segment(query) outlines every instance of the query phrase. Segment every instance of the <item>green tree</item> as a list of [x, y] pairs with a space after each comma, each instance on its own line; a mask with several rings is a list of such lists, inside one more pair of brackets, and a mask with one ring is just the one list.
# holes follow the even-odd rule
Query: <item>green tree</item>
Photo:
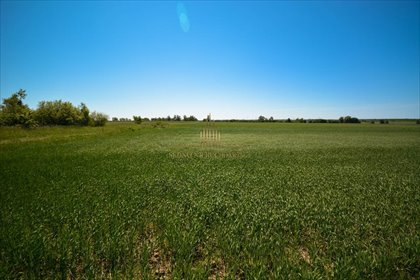
[[23, 125], [25, 126], [32, 122], [33, 122], [32, 117], [31, 111], [28, 106], [23, 103], [23, 99], [25, 99], [26, 95], [26, 91], [21, 89], [17, 93], [13, 93], [11, 97], [3, 99], [3, 102], [1, 106], [0, 117], [0, 125]]
[[261, 115], [260, 117], [259, 115], [258, 121], [261, 122], [265, 122], [266, 120], [266, 118], [265, 117]]
[[106, 114], [94, 111], [90, 114], [90, 118], [92, 119], [93, 126], [104, 126], [108, 120], [108, 116]]
[[91, 124], [92, 122], [89, 112], [89, 110], [85, 104], [83, 103], [81, 103], [79, 107], [80, 113], [80, 124], [86, 126]]
[[77, 124], [88, 125], [90, 121], [89, 112], [88, 108], [82, 102], [80, 108], [75, 107], [69, 102], [64, 102], [60, 100], [53, 101], [43, 101], [39, 102], [37, 110], [35, 112], [34, 116], [37, 122], [43, 125], [73, 125]]
[[133, 116], [133, 119], [136, 124], [141, 124], [142, 123], [142, 119], [141, 116]]

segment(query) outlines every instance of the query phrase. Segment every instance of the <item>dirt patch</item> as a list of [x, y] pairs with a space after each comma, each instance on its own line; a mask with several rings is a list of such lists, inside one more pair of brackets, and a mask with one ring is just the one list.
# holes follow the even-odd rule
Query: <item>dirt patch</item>
[[311, 264], [311, 257], [310, 257], [308, 249], [304, 247], [300, 247], [299, 250], [300, 257], [306, 262], [306, 263]]
[[170, 279], [172, 278], [171, 274], [172, 270], [171, 255], [170, 251], [166, 250], [166, 251], [160, 246], [157, 240], [156, 233], [156, 228], [154, 224], [149, 224], [146, 228], [146, 241], [147, 245], [152, 253], [151, 254], [148, 261], [150, 270], [152, 275], [155, 279]]
[[170, 255], [168, 254], [164, 254], [162, 250], [157, 249], [152, 252], [152, 253], [149, 260], [149, 264], [152, 272], [156, 279], [172, 279], [171, 275], [172, 265], [170, 259]]
[[218, 279], [224, 279], [226, 274], [226, 270], [224, 261], [222, 258], [219, 258], [211, 260], [210, 265], [211, 269], [209, 278], [207, 278], [213, 280]]

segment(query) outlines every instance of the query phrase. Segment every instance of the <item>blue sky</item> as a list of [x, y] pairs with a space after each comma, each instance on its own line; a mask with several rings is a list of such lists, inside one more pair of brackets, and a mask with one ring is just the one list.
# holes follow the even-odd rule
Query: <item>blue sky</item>
[[83, 101], [90, 109], [107, 113], [111, 117], [189, 115], [204, 118], [210, 111], [215, 118], [256, 118], [260, 115], [277, 118], [337, 118], [343, 115], [350, 115], [362, 118], [419, 118], [420, 2], [389, 1], [295, 2], [291, 1], [267, 2], [181, 2], [97, 1], [1, 1], [1, 59], [0, 87], [2, 99], [22, 88], [27, 90], [27, 103], [34, 109], [41, 100], [61, 99], [78, 104]]

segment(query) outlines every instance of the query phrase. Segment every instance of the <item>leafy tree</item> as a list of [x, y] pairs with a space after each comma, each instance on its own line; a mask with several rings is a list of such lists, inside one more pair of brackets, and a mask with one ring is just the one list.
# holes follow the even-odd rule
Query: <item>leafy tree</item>
[[3, 102], [1, 106], [0, 117], [0, 125], [22, 125], [26, 126], [31, 119], [31, 111], [27, 105], [23, 104], [23, 100], [26, 96], [26, 91], [21, 89], [17, 93], [13, 93], [11, 97], [3, 99]]
[[340, 117], [339, 120], [340, 123], [360, 123], [360, 120], [357, 118], [349, 116], [344, 116], [346, 117]]
[[197, 121], [198, 119], [192, 115], [188, 117], [185, 115], [184, 114], [183, 121]]
[[133, 116], [133, 119], [136, 124], [141, 124], [142, 123], [142, 119], [141, 116]]
[[76, 125], [74, 124], [88, 125], [90, 122], [89, 111], [85, 104], [81, 104], [80, 108], [75, 107], [69, 102], [64, 102], [60, 100], [53, 101], [40, 101], [38, 107], [34, 114], [35, 120], [42, 125]]
[[269, 122], [274, 122], [274, 118], [272, 116], [269, 118]]
[[98, 112], [95, 111], [90, 114], [90, 118], [91, 118], [93, 122], [93, 126], [104, 126], [105, 124], [108, 120], [108, 116], [105, 114]]
[[90, 125], [92, 121], [90, 117], [89, 110], [85, 104], [83, 103], [81, 103], [79, 107], [80, 113], [81, 113], [80, 120], [80, 124], [86, 126], [86, 125]]
[[120, 120], [116, 117], [112, 117], [112, 122], [117, 122]]
[[258, 117], [258, 121], [261, 122], [265, 122], [267, 119], [263, 116], [262, 115]]
[[291, 123], [291, 119], [289, 117], [286, 121], [287, 123]]

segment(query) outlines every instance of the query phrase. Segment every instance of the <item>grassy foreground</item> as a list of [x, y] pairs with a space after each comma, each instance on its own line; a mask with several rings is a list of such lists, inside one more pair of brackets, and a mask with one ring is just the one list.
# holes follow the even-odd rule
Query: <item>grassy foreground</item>
[[16, 128], [0, 128], [0, 279], [29, 278], [55, 279], [59, 278], [222, 279], [420, 279], [420, 125], [236, 123], [217, 123], [216, 128], [221, 132], [221, 141], [215, 145], [201, 144], [199, 134], [204, 125], [200, 123], [165, 123], [161, 126], [112, 123], [103, 128], [56, 127], [27, 130]]

